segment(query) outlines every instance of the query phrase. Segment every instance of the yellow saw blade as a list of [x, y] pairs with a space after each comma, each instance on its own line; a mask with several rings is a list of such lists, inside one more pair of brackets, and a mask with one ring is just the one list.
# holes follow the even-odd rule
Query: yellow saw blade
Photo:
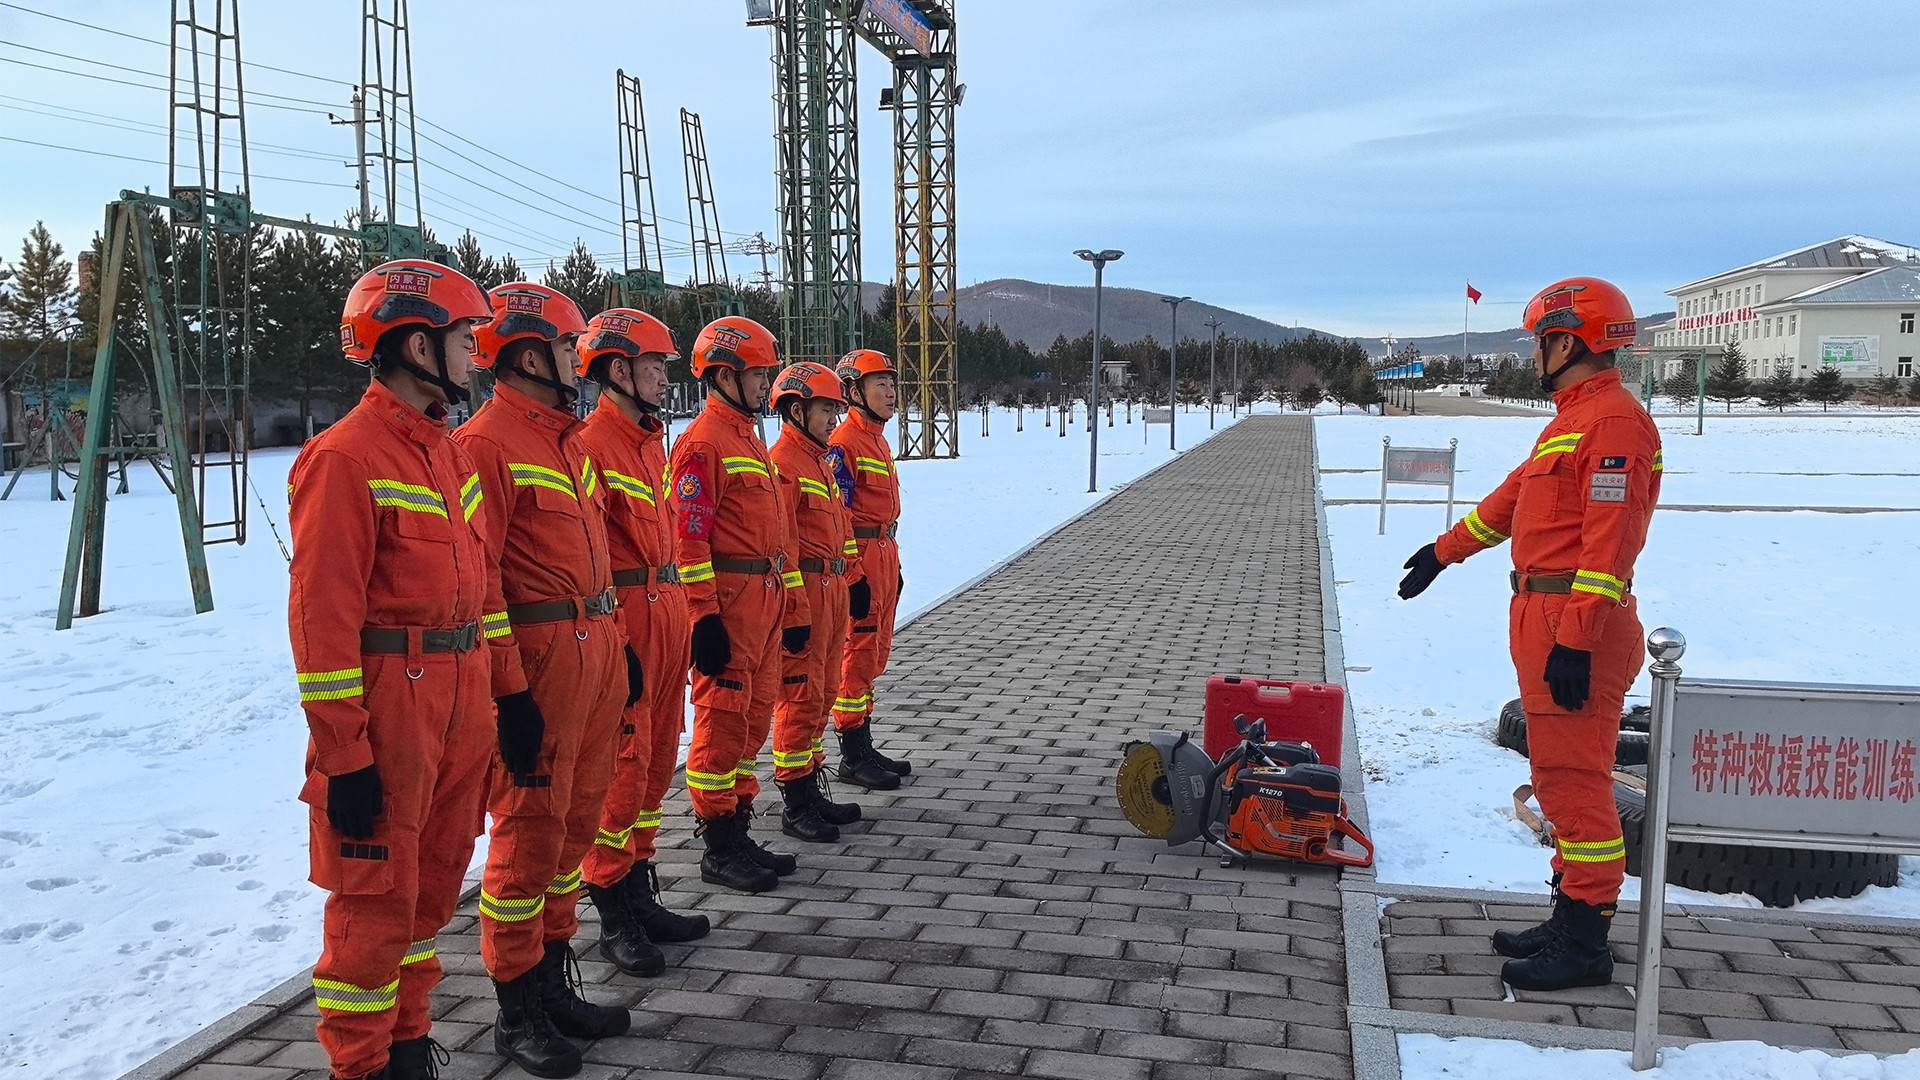
[[1116, 776], [1116, 795], [1124, 816], [1137, 830], [1150, 837], [1164, 840], [1175, 828], [1175, 815], [1170, 796], [1167, 770], [1159, 748], [1147, 742], [1136, 742], [1129, 747]]

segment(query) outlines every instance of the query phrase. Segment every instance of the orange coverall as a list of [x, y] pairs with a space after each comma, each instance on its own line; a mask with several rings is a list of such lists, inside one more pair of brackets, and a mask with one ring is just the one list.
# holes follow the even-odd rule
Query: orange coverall
[[[1554, 394], [1558, 415], [1545, 429], [1530, 458], [1435, 544], [1440, 562], [1450, 565], [1511, 538], [1516, 590], [1510, 608], [1510, 641], [1527, 719], [1532, 783], [1557, 844], [1552, 863], [1565, 896], [1595, 905], [1616, 901], [1625, 870], [1625, 851], [1610, 776], [1625, 696], [1645, 660], [1644, 636], [1630, 584], [1659, 493], [1662, 462], [1659, 434], [1648, 414], [1622, 385], [1618, 370], [1605, 370]], [[1571, 714], [1553, 701], [1543, 675], [1554, 644], [1592, 653], [1590, 693], [1582, 709]], [[1528, 578], [1565, 590], [1549, 592], [1527, 590]]]
[[626, 694], [624, 631], [613, 602], [604, 502], [606, 498], [571, 411], [550, 408], [501, 383], [494, 397], [452, 435], [475, 459], [481, 481], [488, 555], [500, 566], [501, 589], [525, 676], [522, 684], [495, 685], [496, 696], [530, 688], [546, 723], [535, 775], [513, 776], [494, 758], [487, 806], [493, 820], [480, 900], [483, 962], [495, 980], [510, 981], [537, 965], [547, 943], [573, 937], [582, 862], [597, 833], [605, 796], [613, 774], [621, 712]]
[[728, 816], [760, 793], [753, 765], [768, 736], [773, 706], [781, 690], [780, 640], [782, 627], [810, 624], [802, 577], [787, 555], [793, 548], [791, 519], [782, 509], [769, 451], [758, 436], [752, 420], [710, 394], [703, 410], [674, 445], [669, 465], [677, 523], [677, 556], [692, 623], [718, 613], [728, 633], [732, 658], [718, 677], [692, 671], [693, 732], [685, 774], [694, 811], [702, 819]]
[[856, 409], [849, 412], [829, 441], [832, 446], [841, 448], [856, 481], [850, 504], [861, 566], [872, 593], [868, 617], [849, 623], [837, 697], [833, 709], [837, 731], [848, 731], [865, 725], [873, 709], [873, 683], [888, 665], [901, 579], [901, 567], [895, 533], [901, 507], [895, 466], [883, 427]]
[[[337, 1076], [362, 1076], [384, 1068], [390, 1045], [429, 1033], [428, 993], [442, 975], [434, 937], [453, 915], [479, 827], [489, 753], [495, 741], [491, 684], [496, 674], [518, 671], [510, 648], [486, 649], [480, 625], [505, 627], [496, 569], [487, 558], [476, 514], [483, 498], [470, 457], [448, 438], [444, 420], [423, 415], [375, 380], [347, 416], [305, 445], [289, 476], [290, 528], [293, 541], [289, 611], [291, 645], [310, 733], [302, 801], [309, 803], [311, 880], [330, 893], [324, 908], [323, 953], [312, 976], [321, 1013], [317, 1033]], [[355, 841], [332, 829], [326, 815], [328, 778], [377, 765], [384, 791], [384, 807], [370, 839]], [[361, 641], [366, 628], [384, 631], [387, 642]]]
[[848, 620], [848, 586], [861, 575], [852, 515], [834, 466], [845, 457], [838, 448], [823, 450], [803, 434], [787, 428], [771, 449], [783, 505], [794, 517], [799, 564], [813, 627], [808, 647], [799, 655], [782, 654], [783, 685], [787, 691], [775, 709], [771, 733], [776, 780], [784, 781], [805, 777], [824, 761], [822, 737], [831, 713], [829, 695], [838, 684]]
[[617, 765], [594, 843], [585, 861], [584, 880], [601, 888], [622, 881], [636, 860], [653, 858], [665, 794], [675, 770], [684, 717], [689, 645], [689, 626], [684, 588], [678, 584], [672, 513], [666, 497], [665, 426], [651, 416], [636, 425], [605, 392], [581, 432], [609, 499], [606, 526], [626, 639], [640, 659], [644, 676], [643, 697], [625, 710]]

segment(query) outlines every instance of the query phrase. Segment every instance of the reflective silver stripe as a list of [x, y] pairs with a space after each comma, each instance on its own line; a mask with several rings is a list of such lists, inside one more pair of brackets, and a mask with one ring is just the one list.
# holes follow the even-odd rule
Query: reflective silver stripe
[[433, 958], [436, 954], [436, 939], [430, 938], [425, 940], [411, 943], [407, 952], [400, 962], [402, 966], [421, 962]]
[[1581, 570], [1575, 573], [1571, 587], [1573, 590], [1603, 595], [1615, 600], [1621, 600], [1627, 584], [1620, 579], [1604, 573]]
[[363, 668], [353, 668], [327, 672], [307, 672], [297, 673], [302, 701], [334, 700], [361, 696], [363, 692]]
[[470, 521], [483, 499], [483, 493], [477, 473], [462, 486], [461, 497], [465, 518]]
[[557, 875], [553, 878], [546, 890], [548, 894], [563, 895], [573, 892], [580, 888], [582, 880], [582, 871], [577, 868], [570, 872]]
[[558, 471], [546, 467], [528, 463], [509, 463], [510, 475], [516, 485], [545, 487], [563, 492], [577, 500], [578, 496], [569, 477]]
[[489, 639], [506, 635], [512, 632], [509, 616], [504, 612], [487, 614], [483, 616], [482, 625], [485, 637]]
[[1486, 525], [1484, 521], [1478, 516], [1477, 509], [1470, 511], [1465, 519], [1465, 523], [1470, 533], [1478, 540], [1489, 547], [1496, 546], [1509, 538], [1505, 535]]
[[779, 767], [800, 767], [811, 763], [813, 758], [813, 751], [810, 747], [799, 751], [785, 752], [776, 749], [773, 753], [774, 764]]
[[540, 914], [544, 910], [545, 894], [525, 899], [502, 899], [493, 896], [483, 889], [481, 893], [478, 907], [481, 914], [497, 921], [508, 922], [524, 921]]
[[659, 827], [663, 823], [664, 813], [662, 808], [642, 809], [634, 821], [633, 829], [640, 830]]
[[439, 494], [430, 488], [389, 479], [369, 479], [367, 483], [377, 505], [392, 507], [447, 516], [446, 504]]
[[1562, 860], [1586, 862], [1602, 862], [1625, 858], [1624, 838], [1607, 841], [1591, 842], [1573, 842], [1562, 840], [1557, 841]]
[[397, 1007], [398, 979], [382, 987], [368, 988], [341, 981], [317, 977], [313, 979], [316, 1003], [323, 1009], [351, 1012], [378, 1012]]

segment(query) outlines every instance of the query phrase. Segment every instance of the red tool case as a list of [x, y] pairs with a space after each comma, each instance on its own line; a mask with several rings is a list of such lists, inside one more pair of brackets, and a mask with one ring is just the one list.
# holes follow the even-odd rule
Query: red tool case
[[1215, 674], [1207, 680], [1203, 741], [1204, 752], [1216, 761], [1239, 744], [1242, 738], [1233, 725], [1236, 716], [1245, 716], [1249, 721], [1265, 719], [1268, 740], [1308, 743], [1316, 750], [1322, 763], [1338, 768], [1341, 763], [1344, 693], [1338, 685], [1301, 682]]

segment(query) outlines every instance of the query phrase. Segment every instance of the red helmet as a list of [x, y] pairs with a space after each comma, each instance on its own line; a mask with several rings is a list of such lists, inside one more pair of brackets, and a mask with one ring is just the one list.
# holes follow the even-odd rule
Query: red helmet
[[854, 382], [868, 374], [889, 373], [897, 375], [897, 368], [891, 358], [876, 350], [859, 349], [846, 354], [836, 365], [835, 373], [839, 379], [845, 382]]
[[371, 365], [374, 346], [385, 331], [404, 325], [418, 325], [432, 329], [444, 329], [463, 319], [492, 319], [486, 297], [472, 280], [450, 267], [424, 260], [407, 259], [385, 263], [364, 273], [350, 290], [344, 306], [340, 328], [340, 343], [347, 360], [357, 364]]
[[615, 308], [604, 311], [588, 320], [578, 350], [580, 361], [576, 374], [585, 377], [593, 360], [603, 355], [615, 355], [631, 359], [650, 353], [663, 353], [670, 360], [678, 357], [670, 329], [656, 317], [634, 309]]
[[692, 349], [691, 371], [697, 378], [712, 366], [725, 366], [740, 372], [754, 367], [779, 367], [777, 339], [761, 324], [742, 316], [725, 316], [710, 323], [699, 332]]
[[504, 348], [512, 341], [526, 339], [553, 342], [568, 334], [585, 334], [587, 324], [576, 303], [562, 293], [543, 285], [525, 282], [498, 285], [487, 293], [492, 306], [492, 321], [476, 328], [477, 348], [475, 365], [491, 369]]
[[1631, 345], [1636, 335], [1637, 325], [1629, 301], [1623, 292], [1607, 281], [1590, 277], [1575, 277], [1558, 282], [1542, 291], [1529, 302], [1523, 320], [1524, 327], [1537, 337], [1551, 331], [1565, 331], [1577, 337], [1593, 352], [1600, 353]]
[[803, 401], [822, 399], [842, 404], [846, 403], [840, 380], [824, 366], [813, 362], [797, 362], [786, 368], [776, 379], [772, 397], [772, 405], [778, 411], [788, 399]]

